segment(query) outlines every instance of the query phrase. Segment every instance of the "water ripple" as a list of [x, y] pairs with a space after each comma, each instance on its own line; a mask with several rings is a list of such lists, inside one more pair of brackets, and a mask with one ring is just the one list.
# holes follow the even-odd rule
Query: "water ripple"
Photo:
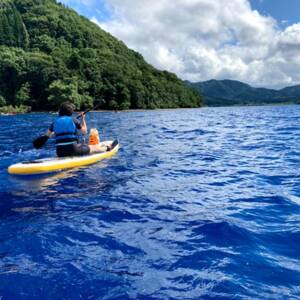
[[89, 167], [46, 176], [23, 178], [9, 176], [5, 170], [11, 163], [54, 155], [53, 140], [41, 151], [32, 150], [31, 142], [53, 119], [53, 115], [41, 114], [0, 117], [1, 129], [0, 138], [5, 141], [0, 147], [0, 298], [8, 299], [300, 299], [300, 229], [299, 123], [300, 111], [298, 106], [278, 106], [272, 107], [214, 108], [114, 113], [91, 113], [88, 117], [88, 124], [99, 129], [102, 140], [118, 137], [121, 143], [119, 154], [111, 159]]

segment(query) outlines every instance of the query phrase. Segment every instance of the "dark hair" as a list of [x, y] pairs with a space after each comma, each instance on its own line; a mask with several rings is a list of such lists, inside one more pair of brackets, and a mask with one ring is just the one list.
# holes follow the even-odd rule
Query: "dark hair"
[[61, 104], [59, 111], [59, 116], [72, 116], [73, 113], [75, 108], [74, 104], [73, 104], [69, 102], [65, 102]]

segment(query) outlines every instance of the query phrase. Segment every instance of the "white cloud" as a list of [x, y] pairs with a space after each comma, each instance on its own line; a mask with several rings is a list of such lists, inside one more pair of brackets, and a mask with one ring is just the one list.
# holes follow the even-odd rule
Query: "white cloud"
[[[107, 0], [106, 5], [110, 7], [111, 17], [108, 21], [100, 23], [96, 18], [92, 20], [106, 30], [125, 42], [129, 46], [142, 54], [148, 62], [160, 69], [164, 69], [174, 72], [182, 78], [194, 81], [200, 81], [215, 78], [219, 79], [228, 78], [244, 81], [256, 86], [278, 87], [300, 83], [300, 24], [295, 24], [281, 31], [274, 19], [260, 15], [257, 11], [252, 10], [248, 0], [233, 0], [229, 1], [219, 0], [162, 0], [158, 1], [148, 0]], [[95, 0], [84, 0], [89, 2]]]

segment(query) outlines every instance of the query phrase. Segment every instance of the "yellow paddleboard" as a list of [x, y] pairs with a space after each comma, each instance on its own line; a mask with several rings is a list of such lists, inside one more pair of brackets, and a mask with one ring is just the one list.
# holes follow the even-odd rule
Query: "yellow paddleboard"
[[[19, 175], [33, 175], [49, 173], [56, 172], [77, 167], [89, 165], [96, 163], [104, 159], [109, 158], [116, 154], [119, 149], [119, 143], [111, 150], [106, 152], [100, 153], [96, 153], [84, 156], [69, 157], [59, 158], [49, 158], [15, 164], [10, 166], [8, 169], [8, 174]], [[106, 141], [102, 143], [108, 145], [113, 141]]]

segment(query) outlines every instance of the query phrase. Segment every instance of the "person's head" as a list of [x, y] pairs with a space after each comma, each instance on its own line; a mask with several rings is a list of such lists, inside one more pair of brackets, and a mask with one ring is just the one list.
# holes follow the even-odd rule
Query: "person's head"
[[72, 116], [73, 113], [75, 108], [74, 104], [73, 104], [69, 102], [65, 102], [61, 104], [59, 111], [59, 116]]

